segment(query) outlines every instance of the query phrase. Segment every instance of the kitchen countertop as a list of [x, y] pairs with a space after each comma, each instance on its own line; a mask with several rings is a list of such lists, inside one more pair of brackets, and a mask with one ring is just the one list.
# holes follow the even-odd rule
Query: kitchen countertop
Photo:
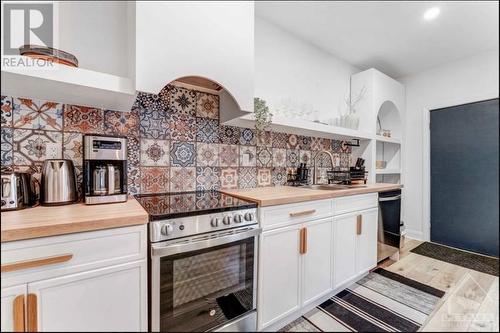
[[4, 242], [35, 238], [40, 237], [53, 236], [88, 231], [144, 224], [148, 224], [148, 214], [134, 198], [129, 198], [127, 202], [110, 204], [96, 205], [86, 205], [82, 203], [60, 206], [41, 206], [15, 211], [1, 212], [1, 241]]
[[293, 203], [332, 198], [362, 194], [378, 192], [393, 190], [402, 188], [403, 186], [398, 184], [377, 183], [379, 184], [369, 184], [365, 187], [361, 187], [337, 190], [322, 190], [288, 186], [266, 187], [247, 189], [233, 189], [221, 190], [221, 192], [243, 199], [255, 202], [260, 206], [269, 206]]

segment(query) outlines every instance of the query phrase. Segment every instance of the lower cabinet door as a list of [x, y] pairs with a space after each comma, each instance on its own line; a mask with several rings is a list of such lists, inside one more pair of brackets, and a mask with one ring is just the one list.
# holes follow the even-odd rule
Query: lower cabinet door
[[303, 305], [307, 305], [328, 293], [332, 290], [332, 267], [333, 263], [332, 254], [332, 246], [333, 242], [332, 238], [333, 218], [330, 218], [308, 223], [303, 226], [306, 228], [306, 249], [303, 258], [303, 281], [302, 285]]
[[358, 274], [365, 273], [377, 265], [377, 242], [378, 220], [378, 208], [373, 209], [360, 212], [361, 218], [359, 232], [357, 236], [357, 270]]
[[266, 327], [291, 314], [300, 308], [300, 268], [301, 254], [299, 253], [300, 235], [300, 230], [301, 226], [297, 225], [263, 233], [260, 237], [258, 295], [257, 305], [258, 313], [258, 326], [259, 330]]
[[334, 239], [333, 243], [334, 249], [334, 256], [333, 260], [334, 264], [333, 273], [334, 287], [335, 289], [356, 276], [357, 272], [356, 259], [356, 236], [356, 215], [352, 214], [347, 214], [349, 215], [339, 216], [334, 218]]
[[20, 332], [25, 331], [25, 311], [24, 311], [26, 299], [27, 285], [25, 284], [3, 288], [1, 290], [1, 300], [0, 311], [1, 315], [0, 328], [0, 332]]
[[34, 298], [32, 312], [36, 314], [35, 324], [37, 331], [147, 331], [147, 265], [145, 260], [55, 278], [28, 284], [28, 297]]

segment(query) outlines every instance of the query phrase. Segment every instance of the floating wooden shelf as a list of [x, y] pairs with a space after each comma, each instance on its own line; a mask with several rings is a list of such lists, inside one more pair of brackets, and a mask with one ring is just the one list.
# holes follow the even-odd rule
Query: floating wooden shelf
[[401, 174], [401, 170], [399, 169], [376, 169], [376, 174], [384, 175], [395, 174]]
[[390, 137], [386, 137], [378, 135], [376, 135], [375, 138], [377, 141], [381, 142], [397, 144], [401, 144], [401, 140], [398, 138]]

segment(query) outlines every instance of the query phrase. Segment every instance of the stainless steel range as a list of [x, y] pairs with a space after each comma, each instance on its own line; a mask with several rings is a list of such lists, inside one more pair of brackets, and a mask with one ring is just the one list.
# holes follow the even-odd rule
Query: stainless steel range
[[256, 204], [217, 192], [190, 192], [184, 193], [140, 195], [136, 198], [148, 212], [150, 220], [151, 289], [151, 330], [164, 332], [201, 331], [256, 331], [256, 277], [258, 236], [261, 231], [256, 218]]

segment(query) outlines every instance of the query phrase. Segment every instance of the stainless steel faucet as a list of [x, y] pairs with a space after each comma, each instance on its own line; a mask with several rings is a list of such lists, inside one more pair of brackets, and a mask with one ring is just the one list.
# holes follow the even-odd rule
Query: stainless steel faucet
[[322, 154], [326, 154], [330, 157], [331, 161], [332, 169], [335, 167], [335, 163], [333, 154], [329, 151], [325, 150], [321, 150], [323, 151], [318, 152], [316, 156], [314, 157], [313, 161], [314, 165], [313, 170], [313, 178], [312, 180], [313, 184], [317, 184], [317, 161], [318, 157], [322, 155]]

